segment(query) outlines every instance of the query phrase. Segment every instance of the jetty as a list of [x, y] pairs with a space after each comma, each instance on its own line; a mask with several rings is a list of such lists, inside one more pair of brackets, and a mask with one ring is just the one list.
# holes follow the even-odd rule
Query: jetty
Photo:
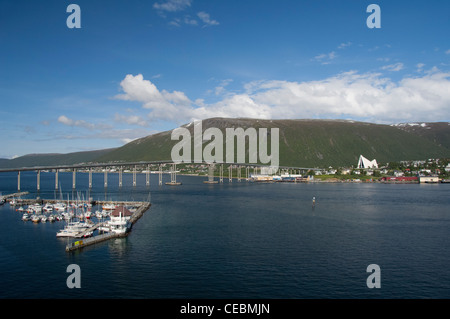
[[[134, 204], [138, 203], [140, 205], [131, 205], [131, 202], [114, 202], [109, 202], [107, 203], [120, 204], [125, 204], [129, 206], [138, 206], [137, 210], [134, 212], [129, 220], [127, 228], [124, 233], [117, 233], [111, 232], [94, 236], [93, 237], [85, 238], [69, 243], [66, 247], [66, 252], [70, 252], [76, 250], [92, 245], [111, 239], [115, 238], [119, 238], [128, 236], [130, 232], [132, 227], [143, 215], [151, 206], [151, 202], [132, 202]], [[84, 237], [84, 235], [102, 226], [105, 223], [99, 223], [94, 225], [88, 229], [76, 235], [77, 238]]]
[[26, 191], [27, 192], [19, 192], [5, 195], [1, 195], [0, 197], [0, 201], [2, 200], [6, 200], [5, 201], [12, 198], [21, 198], [19, 197], [27, 195], [30, 193]]

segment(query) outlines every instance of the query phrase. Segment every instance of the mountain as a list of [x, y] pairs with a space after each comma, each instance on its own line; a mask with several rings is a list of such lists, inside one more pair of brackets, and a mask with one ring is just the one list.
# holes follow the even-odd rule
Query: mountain
[[[340, 120], [262, 120], [241, 118], [237, 119], [223, 118], [212, 118], [202, 121], [202, 129], [217, 128], [221, 130], [225, 144], [226, 128], [240, 128], [244, 129], [253, 128], [257, 131], [261, 128], [267, 128], [270, 135], [271, 128], [279, 128], [279, 157], [281, 166], [309, 167], [348, 166], [356, 165], [360, 154], [369, 159], [375, 159], [380, 163], [407, 160], [421, 160], [431, 158], [450, 158], [450, 123], [411, 123], [391, 125], [376, 124], [363, 122]], [[180, 141], [171, 141], [171, 131], [166, 131], [138, 139], [118, 148], [87, 152], [81, 152], [65, 154], [37, 154], [23, 156], [12, 160], [0, 161], [0, 167], [4, 168], [70, 164], [94, 162], [124, 162], [170, 160], [173, 146]], [[193, 139], [194, 132], [192, 123], [181, 126], [189, 130]], [[211, 141], [205, 141], [202, 146], [208, 145]], [[246, 158], [248, 162], [248, 148]]]
[[398, 128], [407, 132], [416, 134], [434, 142], [440, 146], [450, 149], [450, 123], [446, 122], [434, 122], [430, 123], [424, 122], [426, 123], [402, 123], [394, 125]]
[[114, 149], [105, 149], [103, 150], [87, 151], [81, 152], [77, 152], [65, 154], [57, 154], [59, 153], [51, 154], [48, 153], [44, 154], [31, 154], [19, 157], [9, 160], [0, 160], [0, 168], [11, 168], [24, 167], [45, 166], [68, 165], [73, 164], [95, 162], [97, 158], [98, 158], [108, 153]]
[[[422, 129], [412, 130], [403, 129], [405, 127], [340, 120], [266, 120], [213, 118], [202, 121], [203, 130], [212, 127], [218, 128], [222, 131], [225, 141], [225, 128], [240, 128], [245, 129], [252, 127], [256, 129], [263, 128], [279, 128], [280, 166], [313, 167], [344, 166], [356, 165], [358, 159], [361, 154], [370, 159], [376, 159], [380, 162], [450, 157], [450, 126], [447, 125], [446, 130], [440, 126], [435, 126], [440, 130], [433, 133], [434, 129], [428, 129], [424, 133]], [[171, 159], [171, 149], [178, 141], [171, 141], [171, 130], [142, 138], [114, 150], [99, 158], [99, 162], [108, 161], [145, 161]], [[193, 137], [193, 125], [185, 125], [189, 130]], [[209, 144], [209, 140], [203, 144]]]

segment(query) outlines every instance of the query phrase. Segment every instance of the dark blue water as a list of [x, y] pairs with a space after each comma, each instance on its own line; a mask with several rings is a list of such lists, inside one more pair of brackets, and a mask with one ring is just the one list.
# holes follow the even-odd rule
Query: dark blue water
[[[56, 238], [56, 232], [64, 225], [60, 222], [40, 224], [21, 221], [21, 214], [5, 204], [0, 209], [0, 298], [296, 298], [450, 298], [450, 292], [450, 184], [428, 185], [347, 184], [292, 184], [288, 183], [264, 184], [237, 182], [212, 185], [204, 184], [205, 178], [178, 176], [184, 185], [175, 187], [157, 185], [157, 176], [152, 175], [150, 188], [145, 186], [145, 175], [138, 175], [138, 187], [132, 187], [132, 175], [123, 174], [124, 188], [118, 189], [118, 174], [109, 174], [107, 191], [103, 186], [103, 174], [94, 174], [94, 188], [89, 195], [94, 199], [146, 200], [151, 193], [152, 206], [136, 224], [128, 237], [104, 242], [73, 253], [65, 253], [66, 239]], [[31, 193], [28, 197], [55, 198], [72, 196], [72, 173], [60, 173], [61, 191], [55, 192], [54, 173], [41, 173], [41, 192], [36, 194], [36, 173], [22, 173], [22, 189]], [[66, 267], [75, 263], [81, 268], [81, 289], [68, 289]], [[368, 289], [366, 267], [375, 263], [381, 267], [381, 288]], [[17, 174], [2, 173], [0, 177], [0, 190], [5, 194], [17, 191]], [[87, 174], [78, 173], [77, 178], [77, 192], [87, 194]], [[313, 195], [317, 200], [315, 209], [310, 205]]]

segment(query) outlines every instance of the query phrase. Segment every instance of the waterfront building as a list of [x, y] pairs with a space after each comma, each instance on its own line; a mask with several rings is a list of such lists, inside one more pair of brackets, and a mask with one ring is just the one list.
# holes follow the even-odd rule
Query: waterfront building
[[439, 183], [439, 177], [435, 175], [431, 176], [427, 176], [419, 175], [419, 182], [422, 183]]

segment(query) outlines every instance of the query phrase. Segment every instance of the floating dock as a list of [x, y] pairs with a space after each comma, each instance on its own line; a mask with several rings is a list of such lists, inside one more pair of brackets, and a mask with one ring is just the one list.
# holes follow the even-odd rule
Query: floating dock
[[[126, 232], [118, 234], [113, 232], [99, 235], [75, 241], [67, 245], [65, 250], [68, 252], [76, 250], [88, 246], [108, 240], [114, 238], [119, 238], [128, 236], [134, 223], [136, 223], [150, 207], [152, 203], [148, 202], [139, 202], [139, 208], [134, 212], [129, 221], [129, 226]], [[102, 223], [100, 223], [93, 226], [88, 230], [78, 235], [82, 237], [84, 233], [100, 227]], [[126, 203], [126, 205], [130, 205], [130, 202], [120, 202], [121, 203]], [[117, 204], [118, 202], [111, 202]]]

